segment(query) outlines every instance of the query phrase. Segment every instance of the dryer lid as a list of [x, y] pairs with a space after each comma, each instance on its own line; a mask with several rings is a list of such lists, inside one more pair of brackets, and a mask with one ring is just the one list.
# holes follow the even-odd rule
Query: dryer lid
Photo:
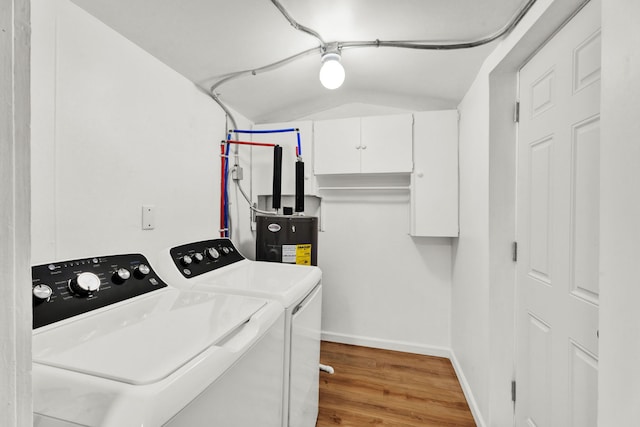
[[154, 383], [167, 377], [211, 347], [221, 342], [267, 304], [266, 300], [237, 296], [167, 289], [163, 291], [130, 300], [126, 303], [34, 334], [33, 341], [33, 362], [137, 385]]

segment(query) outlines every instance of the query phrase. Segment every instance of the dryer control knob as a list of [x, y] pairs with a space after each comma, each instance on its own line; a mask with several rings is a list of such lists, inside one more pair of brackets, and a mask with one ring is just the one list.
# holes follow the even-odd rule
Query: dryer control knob
[[78, 274], [76, 278], [69, 280], [68, 285], [70, 291], [79, 295], [84, 296], [89, 295], [99, 290], [101, 283], [100, 278], [96, 274], [88, 272], [85, 272]]
[[219, 258], [220, 257], [220, 253], [214, 248], [209, 248], [205, 250], [207, 257], [211, 259], [211, 260], [215, 260]]
[[134, 270], [134, 276], [139, 279], [141, 279], [147, 276], [150, 272], [151, 271], [149, 266], [145, 264], [139, 264]]
[[229, 248], [229, 247], [224, 246], [226, 247], [222, 247], [222, 251], [223, 255], [227, 255], [231, 252]]
[[181, 264], [184, 266], [189, 266], [193, 261], [192, 257], [188, 255], [184, 255], [180, 260]]
[[202, 253], [201, 253], [198, 252], [193, 255], [193, 258], [196, 263], [200, 263], [201, 262], [204, 260], [204, 257]]
[[51, 297], [53, 292], [50, 286], [43, 284], [39, 284], [34, 286], [32, 290], [33, 298], [33, 302], [37, 304], [44, 302], [48, 302]]
[[129, 270], [125, 268], [118, 268], [113, 275], [112, 279], [114, 283], [121, 284], [123, 283], [130, 278], [131, 274]]

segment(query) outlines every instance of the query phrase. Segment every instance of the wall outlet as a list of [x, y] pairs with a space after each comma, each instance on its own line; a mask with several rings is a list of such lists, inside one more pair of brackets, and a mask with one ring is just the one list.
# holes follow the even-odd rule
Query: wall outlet
[[155, 228], [155, 205], [142, 205], [142, 230], [151, 230]]

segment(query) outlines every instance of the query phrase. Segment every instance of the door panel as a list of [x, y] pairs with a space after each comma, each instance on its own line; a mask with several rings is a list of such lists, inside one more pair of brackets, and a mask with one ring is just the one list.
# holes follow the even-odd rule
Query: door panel
[[523, 67], [520, 73], [520, 101], [521, 109], [518, 142], [518, 178], [517, 231], [520, 250], [517, 271], [517, 334], [516, 375], [518, 390], [516, 405], [516, 425], [532, 427], [596, 426], [597, 416], [598, 329], [599, 277], [599, 164], [600, 140], [599, 117], [600, 91], [600, 0], [592, 0]]
[[599, 117], [589, 119], [573, 128], [572, 139], [573, 144], [572, 149], [573, 153], [572, 166], [573, 174], [572, 178], [573, 224], [573, 246], [574, 250], [572, 262], [572, 295], [598, 305], [599, 291], [598, 279], [599, 241], [599, 234], [592, 232], [599, 228], [599, 176], [600, 124]]
[[551, 407], [550, 396], [548, 391], [551, 386], [551, 328], [543, 321], [538, 318], [529, 312], [529, 329], [528, 333], [529, 341], [529, 358], [528, 362], [531, 375], [531, 379], [529, 391], [529, 396], [532, 402], [531, 409], [526, 420], [530, 426], [544, 426], [549, 425], [549, 416]]
[[529, 235], [531, 236], [530, 243], [530, 270], [529, 275], [550, 285], [551, 281], [549, 266], [549, 245], [551, 241], [550, 228], [551, 213], [550, 209], [551, 195], [551, 153], [553, 146], [553, 138], [547, 138], [541, 141], [536, 142], [530, 146], [530, 175], [529, 179], [531, 200], [530, 225]]
[[572, 421], [570, 425], [574, 427], [597, 427], [597, 400], [595, 394], [581, 392], [584, 390], [597, 390], [598, 366], [597, 358], [591, 353], [575, 342], [571, 342], [570, 353], [570, 394]]

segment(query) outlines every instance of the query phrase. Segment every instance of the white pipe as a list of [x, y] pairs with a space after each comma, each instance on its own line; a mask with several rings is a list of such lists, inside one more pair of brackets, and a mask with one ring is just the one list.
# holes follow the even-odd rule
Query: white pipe
[[330, 374], [334, 374], [334, 368], [328, 365], [320, 364], [319, 363], [319, 367], [320, 371], [322, 371], [326, 372]]

